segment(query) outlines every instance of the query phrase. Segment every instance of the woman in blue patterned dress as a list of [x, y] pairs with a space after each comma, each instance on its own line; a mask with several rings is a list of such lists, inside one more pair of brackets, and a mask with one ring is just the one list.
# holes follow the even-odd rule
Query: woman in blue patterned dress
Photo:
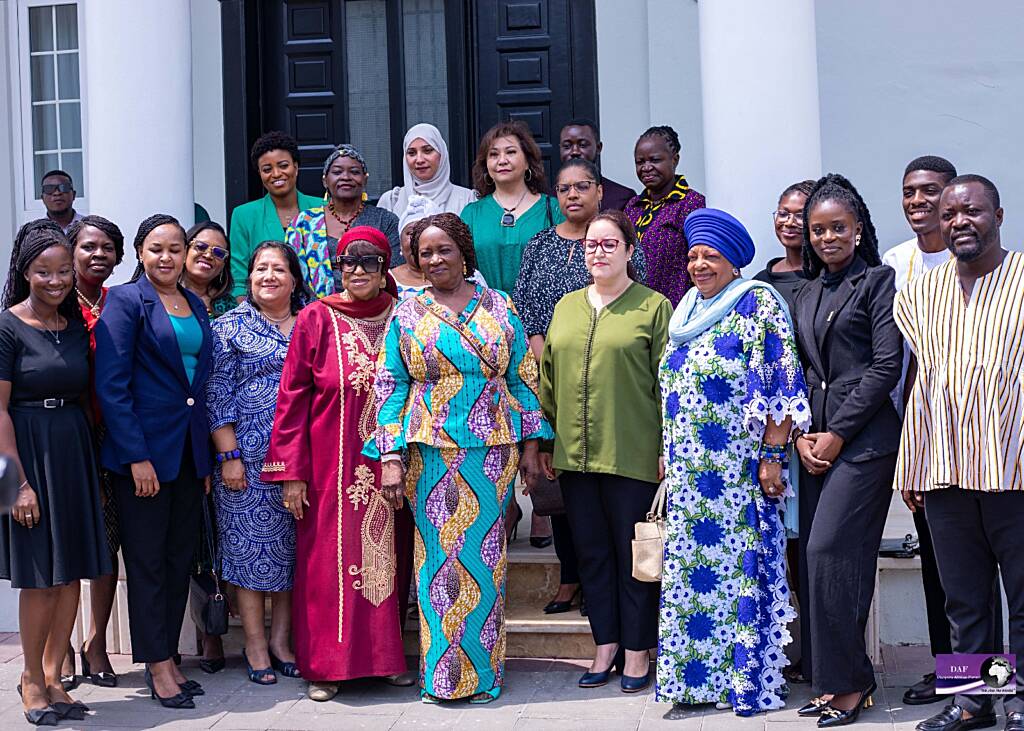
[[[281, 374], [296, 314], [311, 296], [303, 283], [297, 254], [285, 244], [265, 241], [256, 248], [250, 261], [246, 300], [213, 322], [214, 363], [207, 389], [207, 406], [217, 457], [213, 483], [222, 578], [238, 587], [237, 603], [245, 632], [245, 650], [249, 679], [262, 685], [276, 682], [275, 670], [291, 677], [298, 677], [290, 642], [291, 598], [295, 550], [295, 529], [293, 515], [283, 506], [280, 488], [259, 479], [271, 434]], [[272, 615], [269, 645], [264, 632], [264, 593], [271, 592]]]
[[740, 278], [739, 269], [752, 261], [755, 246], [743, 226], [727, 213], [703, 208], [688, 215], [683, 229], [689, 245], [688, 272], [695, 285], [679, 303], [670, 325], [670, 339], [660, 367], [667, 494], [665, 559], [663, 573], [656, 699], [681, 704], [715, 703], [742, 716], [784, 706], [783, 647], [791, 640], [786, 626], [793, 616], [784, 565], [785, 533], [779, 512], [787, 488], [783, 462], [793, 427], [808, 428], [811, 413], [785, 302], [769, 285]]

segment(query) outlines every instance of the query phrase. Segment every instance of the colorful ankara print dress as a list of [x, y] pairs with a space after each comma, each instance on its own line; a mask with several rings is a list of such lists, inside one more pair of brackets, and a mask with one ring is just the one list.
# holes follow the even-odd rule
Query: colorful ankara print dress
[[413, 507], [416, 528], [415, 563], [420, 613], [421, 691], [442, 699], [466, 698], [482, 692], [498, 697], [504, 677], [505, 644], [504, 601], [506, 571], [506, 536], [504, 519], [518, 465], [518, 441], [553, 436], [542, 415], [537, 395], [538, 368], [527, 344], [521, 321], [504, 293], [477, 285], [471, 301], [459, 315], [432, 300], [429, 291], [397, 305], [375, 381], [379, 409], [377, 433], [364, 452], [375, 457], [388, 452], [408, 450], [407, 496]]
[[246, 490], [229, 490], [223, 483], [221, 465], [215, 466], [213, 474], [213, 498], [216, 511], [217, 540], [221, 561], [221, 578], [243, 588], [255, 591], [286, 591], [292, 588], [295, 559], [295, 520], [282, 503], [280, 485], [263, 482], [260, 477], [270, 440], [282, 370], [289, 344], [288, 339], [248, 302], [243, 302], [230, 312], [219, 317], [210, 325], [213, 335], [213, 366], [207, 385], [207, 408], [211, 432], [228, 424], [233, 425], [245, 472]]
[[791, 641], [786, 624], [794, 617], [784, 567], [785, 535], [779, 513], [780, 500], [765, 497], [757, 479], [760, 445], [769, 414], [777, 424], [792, 416], [794, 426], [809, 427], [810, 411], [794, 339], [784, 313], [771, 293], [757, 288], [747, 293], [723, 319], [689, 342], [678, 346], [670, 340], [661, 364], [664, 452], [667, 457], [667, 529], [661, 603], [656, 700], [690, 704], [729, 702], [741, 716], [783, 706], [783, 647]]
[[296, 526], [296, 556], [292, 627], [295, 653], [303, 678], [312, 681], [332, 681], [397, 674], [406, 671], [399, 618], [399, 593], [396, 578], [403, 568], [396, 566], [395, 511], [381, 494], [379, 462], [361, 456], [362, 442], [372, 434], [374, 423], [373, 383], [376, 361], [388, 322], [352, 318], [329, 304], [340, 297], [332, 296], [307, 306], [297, 317], [283, 371], [271, 443], [263, 467], [262, 480], [278, 482], [297, 480], [306, 481], [308, 505]]

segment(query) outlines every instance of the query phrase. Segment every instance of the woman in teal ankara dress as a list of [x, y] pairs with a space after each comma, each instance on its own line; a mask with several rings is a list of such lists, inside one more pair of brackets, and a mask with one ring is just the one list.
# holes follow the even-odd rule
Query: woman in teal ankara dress
[[422, 700], [429, 702], [467, 698], [473, 703], [487, 703], [498, 697], [504, 678], [505, 641], [504, 604], [506, 569], [505, 515], [518, 467], [530, 486], [539, 476], [538, 439], [553, 437], [538, 402], [538, 366], [527, 344], [523, 326], [507, 294], [467, 281], [466, 274], [477, 267], [469, 228], [452, 212], [417, 221], [412, 232], [411, 251], [433, 286], [397, 305], [381, 352], [375, 384], [378, 411], [376, 432], [364, 449], [366, 456], [382, 458], [382, 485], [386, 496], [399, 507], [404, 493], [412, 505], [416, 525], [415, 557], [420, 623]]

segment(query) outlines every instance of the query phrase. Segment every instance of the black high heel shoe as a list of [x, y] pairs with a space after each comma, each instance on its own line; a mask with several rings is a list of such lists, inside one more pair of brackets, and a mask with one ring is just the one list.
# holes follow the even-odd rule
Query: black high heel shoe
[[819, 716], [824, 709], [829, 705], [829, 701], [824, 699], [821, 695], [817, 697], [813, 698], [806, 704], [797, 710], [797, 715], [804, 717], [810, 717]]
[[82, 670], [82, 677], [88, 680], [95, 685], [102, 687], [116, 687], [118, 682], [118, 677], [114, 672], [101, 671], [97, 673], [92, 673], [90, 664], [86, 656], [84, 642], [79, 652]]
[[165, 697], [159, 696], [156, 692], [153, 678], [148, 666], [144, 674], [144, 678], [147, 686], [151, 692], [151, 698], [158, 700], [163, 707], [174, 709], [192, 709], [196, 707], [192, 697], [189, 693], [183, 691], [171, 697]]
[[571, 610], [576, 600], [581, 594], [581, 590], [578, 586], [569, 601], [561, 601], [551, 600], [543, 609], [544, 614], [551, 614], [564, 613]]
[[818, 728], [830, 728], [854, 723], [858, 719], [860, 711], [873, 706], [873, 694], [877, 689], [876, 683], [872, 682], [871, 686], [860, 694], [855, 705], [850, 710], [843, 710], [835, 708], [829, 703], [822, 711], [817, 722]]
[[542, 549], [551, 545], [553, 541], [553, 537], [549, 535], [550, 536], [541, 536], [537, 537], [531, 536], [529, 540], [531, 546], [537, 549]]
[[612, 664], [607, 670], [600, 672], [591, 672], [589, 671], [581, 676], [578, 682], [578, 687], [583, 688], [594, 688], [601, 687], [607, 684], [613, 671], [622, 673], [625, 660], [624, 649], [620, 646], [615, 655]]
[[519, 522], [520, 522], [524, 515], [523, 511], [516, 501], [512, 503], [516, 511], [517, 516], [513, 524], [508, 538], [506, 543], [510, 544], [517, 539]]

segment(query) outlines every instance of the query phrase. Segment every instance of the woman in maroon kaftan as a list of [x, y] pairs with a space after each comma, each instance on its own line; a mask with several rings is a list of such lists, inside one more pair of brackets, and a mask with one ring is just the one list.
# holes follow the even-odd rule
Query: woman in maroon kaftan
[[[284, 503], [297, 519], [293, 614], [294, 650], [302, 677], [311, 681], [309, 697], [325, 701], [337, 693], [337, 681], [364, 677], [393, 676], [406, 672], [400, 622], [400, 601], [408, 595], [409, 561], [396, 561], [396, 517], [403, 544], [411, 545], [411, 523], [381, 495], [379, 462], [361, 456], [362, 444], [375, 428], [373, 385], [376, 363], [395, 298], [381, 287], [390, 251], [385, 235], [369, 227], [355, 227], [339, 241], [340, 260], [360, 259], [350, 272], [339, 266], [348, 284], [344, 293], [331, 295], [304, 308], [297, 318], [283, 370], [272, 436], [262, 473], [263, 480], [284, 483]], [[403, 558], [412, 550], [401, 550], [398, 555]]]

